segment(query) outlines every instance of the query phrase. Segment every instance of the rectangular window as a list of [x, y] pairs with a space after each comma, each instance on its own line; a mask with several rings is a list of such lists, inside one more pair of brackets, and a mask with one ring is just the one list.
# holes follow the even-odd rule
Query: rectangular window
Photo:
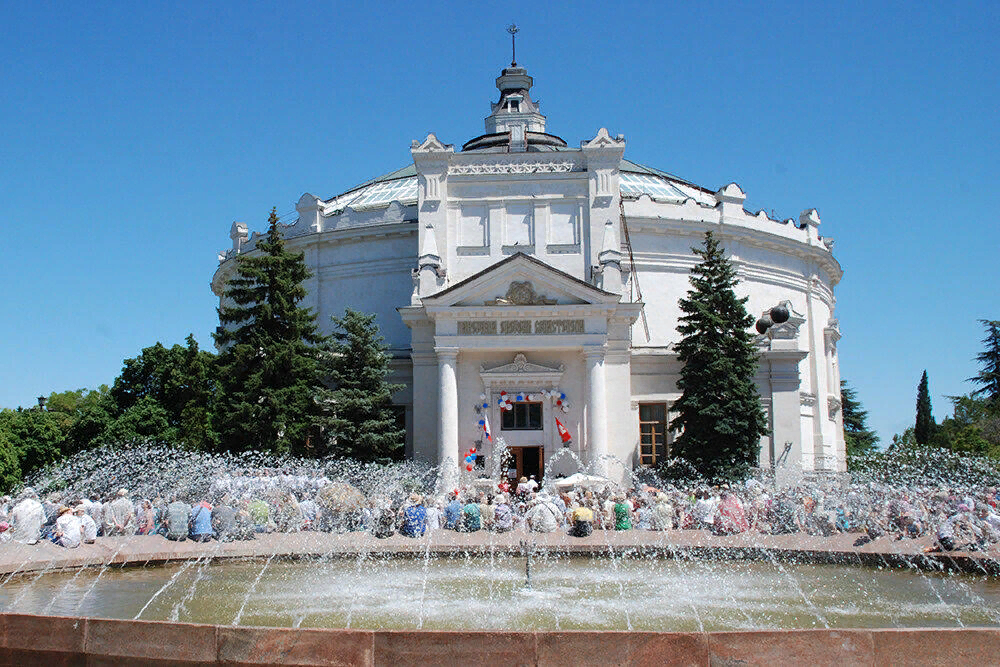
[[667, 440], [667, 403], [641, 403], [639, 407], [640, 429], [640, 440], [639, 447], [640, 463], [645, 466], [654, 466], [666, 459], [669, 454], [669, 446]]
[[538, 403], [518, 402], [513, 404], [513, 409], [502, 411], [501, 422], [501, 430], [542, 430], [542, 404]]

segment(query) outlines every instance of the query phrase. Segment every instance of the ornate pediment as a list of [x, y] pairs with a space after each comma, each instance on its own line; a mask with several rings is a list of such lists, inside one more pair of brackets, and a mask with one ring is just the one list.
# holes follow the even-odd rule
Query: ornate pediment
[[488, 369], [484, 364], [480, 368], [480, 376], [487, 390], [493, 387], [517, 387], [527, 389], [535, 389], [557, 387], [561, 380], [564, 369], [563, 364], [553, 367], [528, 362], [526, 356], [522, 353], [517, 353], [512, 362]]
[[557, 300], [548, 298], [543, 295], [539, 295], [534, 289], [531, 281], [512, 281], [510, 284], [506, 293], [503, 297], [484, 301], [484, 305], [491, 306], [517, 306], [540, 305], [553, 305], [557, 304]]

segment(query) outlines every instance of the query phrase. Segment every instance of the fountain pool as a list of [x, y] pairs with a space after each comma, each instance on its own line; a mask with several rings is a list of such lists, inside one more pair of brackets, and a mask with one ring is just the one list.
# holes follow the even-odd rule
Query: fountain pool
[[191, 561], [163, 566], [94, 568], [16, 577], [0, 588], [0, 604], [5, 612], [121, 619], [158, 620], [245, 626], [398, 629], [711, 631], [747, 629], [879, 628], [1000, 626], [1000, 584], [996, 578], [852, 566], [623, 557], [607, 558], [555, 556], [550, 554], [534, 559], [531, 589], [525, 587], [524, 559], [513, 555], [440, 558], [389, 558], [372, 555], [324, 560], [253, 559], [225, 562]]

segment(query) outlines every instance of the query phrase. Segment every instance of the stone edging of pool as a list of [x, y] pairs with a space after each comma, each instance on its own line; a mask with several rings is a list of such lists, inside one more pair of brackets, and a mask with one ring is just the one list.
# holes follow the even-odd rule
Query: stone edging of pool
[[699, 665], [703, 666], [774, 665], [994, 665], [1000, 653], [1000, 628], [784, 630], [688, 633], [573, 631], [564, 632], [386, 631], [265, 628], [7, 614], [0, 614], [0, 660], [3, 664], [228, 665], [491, 665]]
[[256, 540], [222, 543], [170, 542], [159, 536], [137, 536], [125, 538], [99, 538], [98, 543], [68, 550], [49, 543], [34, 545], [7, 544], [0, 548], [0, 576], [97, 566], [155, 565], [201, 558], [224, 560], [273, 557], [289, 559], [350, 558], [365, 554], [389, 557], [451, 557], [469, 554], [523, 553], [522, 540], [536, 553], [581, 557], [644, 556], [668, 558], [689, 558], [847, 564], [933, 571], [952, 571], [1000, 577], [1000, 553], [995, 548], [985, 552], [960, 552], [924, 554], [922, 548], [931, 543], [930, 539], [898, 541], [883, 538], [859, 548], [852, 547], [855, 534], [822, 539], [808, 536], [740, 536], [718, 537], [702, 531], [607, 533], [594, 538], [574, 539], [562, 534], [464, 534], [441, 531], [421, 540], [397, 536], [382, 541], [364, 533], [333, 534], [309, 533], [259, 535]]

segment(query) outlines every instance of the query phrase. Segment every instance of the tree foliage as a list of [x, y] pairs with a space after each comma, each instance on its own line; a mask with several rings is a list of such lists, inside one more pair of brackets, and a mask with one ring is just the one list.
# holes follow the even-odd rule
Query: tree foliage
[[918, 386], [916, 408], [916, 416], [914, 430], [914, 435], [917, 443], [923, 445], [929, 444], [936, 424], [932, 414], [932, 408], [927, 371], [924, 370]]
[[112, 441], [150, 440], [175, 444], [191, 449], [210, 450], [219, 442], [211, 423], [211, 417], [217, 393], [217, 384], [214, 365], [215, 355], [200, 349], [193, 336], [189, 333], [183, 346], [176, 344], [169, 348], [159, 343], [143, 349], [138, 357], [124, 360], [122, 371], [110, 391], [115, 420], [108, 428]]
[[257, 243], [255, 252], [238, 256], [235, 276], [230, 279], [224, 293], [224, 304], [218, 311], [221, 325], [215, 340], [222, 348], [218, 361], [220, 396], [215, 418], [221, 449], [232, 451], [259, 450], [313, 456], [312, 438], [319, 413], [314, 397], [319, 383], [318, 355], [314, 346], [325, 341], [317, 329], [315, 313], [299, 305], [307, 294], [303, 282], [311, 276], [302, 253], [291, 253], [286, 248], [276, 210], [271, 210], [268, 232]]
[[343, 317], [333, 317], [335, 329], [331, 342], [324, 346], [321, 358], [321, 368], [331, 388], [319, 391], [318, 401], [327, 408], [328, 414], [323, 421], [330, 453], [366, 461], [383, 461], [400, 458], [403, 448], [405, 429], [400, 427], [392, 410], [392, 395], [404, 386], [389, 383], [388, 378], [391, 373], [390, 357], [373, 315], [347, 308]]
[[1000, 409], [1000, 320], [984, 320], [979, 320], [986, 330], [986, 335], [982, 342], [985, 348], [976, 358], [981, 366], [980, 372], [968, 380], [979, 387], [971, 393], [973, 397], [986, 399], [995, 409]]
[[672, 409], [679, 415], [670, 422], [670, 429], [681, 432], [674, 444], [674, 452], [692, 463], [708, 479], [743, 478], [758, 464], [760, 437], [768, 433], [766, 418], [754, 380], [759, 365], [749, 329], [754, 321], [744, 308], [748, 298], [737, 298], [733, 289], [738, 283], [735, 270], [726, 258], [718, 241], [708, 231], [702, 248], [691, 248], [701, 261], [690, 273], [691, 288], [679, 304], [683, 314], [677, 329], [682, 337], [676, 348], [683, 366], [678, 384], [683, 393]]
[[19, 458], [18, 453], [9, 434], [4, 430], [0, 428], [0, 493], [7, 493], [11, 491], [21, 479]]
[[61, 446], [64, 438], [59, 419], [50, 412], [37, 408], [19, 410], [3, 409], [0, 413], [0, 430], [17, 456], [19, 473], [25, 477], [45, 466], [62, 459], [64, 455]]
[[879, 438], [875, 432], [869, 429], [867, 422], [868, 414], [857, 397], [857, 391], [848, 385], [847, 381], [841, 379], [841, 407], [847, 456], [850, 464], [851, 457], [861, 456], [876, 451]]

